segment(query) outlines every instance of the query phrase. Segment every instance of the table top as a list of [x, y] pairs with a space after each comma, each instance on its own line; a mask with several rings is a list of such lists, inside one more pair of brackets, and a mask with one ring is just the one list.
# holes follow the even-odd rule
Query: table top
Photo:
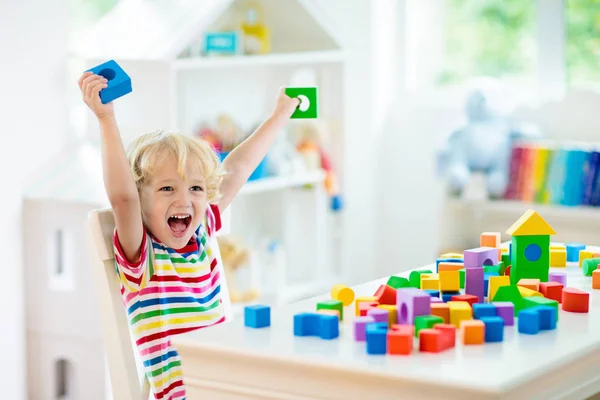
[[[338, 339], [324, 340], [314, 337], [294, 337], [293, 332], [293, 314], [316, 311], [316, 301], [331, 298], [328, 294], [271, 310], [271, 327], [259, 329], [246, 328], [242, 318], [217, 326], [184, 334], [174, 339], [174, 344], [179, 348], [207, 349], [231, 353], [250, 358], [321, 367], [334, 371], [346, 371], [429, 385], [442, 386], [489, 393], [507, 393], [523, 385], [530, 384], [539, 378], [553, 379], [557, 376], [566, 377], [581, 376], [579, 368], [598, 371], [600, 364], [600, 290], [592, 290], [590, 277], [585, 277], [576, 263], [569, 263], [566, 268], [551, 268], [551, 271], [563, 271], [567, 273], [567, 287], [574, 287], [590, 292], [590, 312], [583, 314], [565, 312], [560, 308], [557, 329], [533, 335], [520, 334], [515, 326], [505, 327], [504, 342], [463, 346], [457, 333], [456, 347], [437, 354], [419, 352], [417, 340], [412, 355], [370, 355], [366, 353], [366, 342], [354, 342], [353, 333], [354, 303], [344, 309], [344, 319], [340, 324], [340, 335]], [[357, 297], [373, 295], [379, 285], [387, 283], [387, 277], [353, 287]], [[410, 270], [397, 275], [408, 277]], [[435, 264], [418, 269], [436, 268]], [[570, 373], [565, 372], [568, 366]]]

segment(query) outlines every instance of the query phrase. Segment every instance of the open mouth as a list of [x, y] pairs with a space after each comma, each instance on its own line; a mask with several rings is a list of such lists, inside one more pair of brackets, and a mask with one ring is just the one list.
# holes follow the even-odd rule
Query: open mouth
[[188, 214], [178, 214], [168, 217], [168, 224], [173, 235], [178, 238], [183, 237], [187, 231], [191, 223], [191, 216]]

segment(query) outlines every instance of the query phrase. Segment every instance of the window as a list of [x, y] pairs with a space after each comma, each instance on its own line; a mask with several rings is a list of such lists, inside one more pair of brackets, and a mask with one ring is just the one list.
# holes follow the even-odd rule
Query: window
[[568, 0], [565, 2], [566, 22], [566, 56], [567, 78], [569, 86], [600, 86], [600, 1], [596, 0]]

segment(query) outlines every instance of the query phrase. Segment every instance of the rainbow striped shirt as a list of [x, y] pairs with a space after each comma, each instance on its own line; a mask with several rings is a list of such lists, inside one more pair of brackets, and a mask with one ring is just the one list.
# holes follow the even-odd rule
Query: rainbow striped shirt
[[136, 264], [129, 263], [124, 256], [115, 229], [113, 240], [117, 272], [120, 278], [121, 290], [130, 326], [130, 331], [134, 339], [155, 399], [185, 399], [185, 390], [180, 357], [170, 341], [170, 336], [213, 325], [224, 321], [225, 313], [221, 298], [222, 269], [218, 260], [215, 234], [221, 226], [219, 208], [215, 205], [210, 205], [207, 210], [206, 217], [185, 248], [177, 250], [171, 249], [161, 243], [144, 229], [141, 258]]

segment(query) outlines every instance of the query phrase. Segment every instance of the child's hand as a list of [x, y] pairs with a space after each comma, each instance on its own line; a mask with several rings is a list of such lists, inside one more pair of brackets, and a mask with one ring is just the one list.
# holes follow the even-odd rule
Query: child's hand
[[273, 114], [275, 118], [289, 119], [299, 105], [301, 101], [297, 98], [292, 98], [287, 95], [284, 88], [280, 88], [279, 92], [277, 97], [276, 104]]
[[112, 102], [106, 104], [102, 104], [99, 93], [103, 89], [107, 87], [107, 80], [102, 76], [93, 74], [92, 72], [84, 72], [80, 78], [78, 83], [83, 96], [83, 99], [86, 104], [94, 113], [98, 119], [100, 119], [109, 115], [112, 115], [114, 111]]

